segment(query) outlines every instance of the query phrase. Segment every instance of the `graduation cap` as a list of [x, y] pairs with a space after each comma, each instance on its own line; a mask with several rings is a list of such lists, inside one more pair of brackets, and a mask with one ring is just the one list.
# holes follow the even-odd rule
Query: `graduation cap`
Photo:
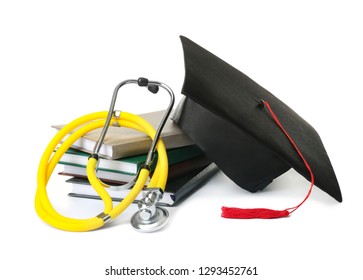
[[[311, 189], [314, 184], [339, 202], [343, 201], [339, 185], [329, 158], [317, 131], [295, 112], [271, 93], [244, 74], [202, 47], [185, 37], [181, 36], [184, 53], [185, 67], [185, 78], [181, 94], [185, 95], [178, 107], [173, 118], [181, 128], [206, 154], [225, 174], [239, 186], [251, 192], [261, 191], [277, 177], [292, 168], [311, 182]], [[271, 213], [261, 214], [261, 217], [272, 218], [279, 216], [285, 216], [297, 209], [301, 205], [283, 210], [284, 213]], [[234, 218], [239, 209], [225, 209], [223, 216]], [[270, 209], [257, 209], [262, 212]], [[259, 214], [250, 213], [252, 217]]]

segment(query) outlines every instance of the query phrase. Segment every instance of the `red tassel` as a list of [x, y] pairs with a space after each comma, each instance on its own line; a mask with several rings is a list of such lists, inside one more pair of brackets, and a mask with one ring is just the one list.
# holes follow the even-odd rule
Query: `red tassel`
[[222, 212], [221, 216], [225, 218], [246, 219], [271, 219], [275, 218], [288, 217], [292, 213], [298, 209], [309, 197], [312, 191], [314, 184], [314, 176], [310, 166], [306, 160], [293, 140], [288, 133], [283, 127], [271, 108], [268, 102], [261, 100], [261, 104], [267, 108], [275, 122], [285, 135], [288, 139], [302, 160], [310, 174], [311, 180], [311, 184], [308, 193], [302, 202], [296, 206], [288, 208], [284, 210], [275, 210], [263, 208], [243, 209], [239, 208], [227, 207], [222, 207]]
[[221, 216], [225, 218], [240, 219], [271, 219], [284, 217], [288, 217], [290, 213], [289, 211], [285, 210], [275, 210], [263, 208], [243, 209], [239, 208], [227, 207], [222, 207], [222, 212]]

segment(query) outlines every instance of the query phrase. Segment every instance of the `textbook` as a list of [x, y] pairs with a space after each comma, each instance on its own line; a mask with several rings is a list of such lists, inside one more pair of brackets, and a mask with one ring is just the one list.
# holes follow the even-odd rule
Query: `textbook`
[[[162, 200], [158, 204], [162, 206], [175, 206], [180, 203], [197, 190], [211, 177], [219, 171], [219, 168], [213, 163], [206, 166], [187, 173], [174, 179], [168, 180]], [[96, 192], [89, 183], [87, 179], [77, 178], [72, 178], [65, 181], [72, 184], [72, 191], [68, 195], [72, 197], [91, 199], [100, 199]], [[110, 195], [113, 201], [120, 202], [128, 193], [130, 189], [122, 190], [118, 190], [116, 186], [112, 187], [106, 189]], [[142, 197], [141, 192], [134, 202], [137, 203]]]
[[[204, 155], [200, 155], [174, 164], [169, 166], [168, 177], [170, 179], [176, 178], [194, 170], [210, 164], [211, 160]], [[123, 184], [132, 180], [135, 178], [136, 174], [121, 172], [117, 170], [102, 170], [98, 169], [96, 172], [98, 178], [102, 180], [107, 183], [119, 184]], [[57, 174], [72, 177], [87, 178], [86, 169], [85, 167], [77, 166], [67, 164], [63, 166], [63, 171], [61, 171]]]
[[[114, 159], [147, 153], [151, 145], [151, 141], [148, 136], [138, 131], [123, 127], [109, 126], [106, 136], [99, 152], [99, 156], [105, 158]], [[194, 144], [192, 140], [187, 136], [171, 118], [169, 118], [166, 123], [161, 133], [161, 137], [167, 149], [169, 149], [186, 146]], [[87, 152], [92, 153], [96, 143], [99, 139], [103, 127], [92, 131], [86, 134], [75, 142], [72, 146], [73, 148]], [[148, 121], [156, 130], [165, 112], [165, 111], [157, 111], [138, 115]], [[65, 125], [53, 125], [52, 127], [59, 130]]]
[[[129, 174], [135, 175], [146, 160], [147, 154], [143, 154], [141, 155], [133, 156], [122, 158], [111, 160], [113, 159], [107, 159], [101, 158], [100, 157], [97, 170], [101, 171], [109, 171], [118, 173]], [[195, 145], [186, 146], [167, 150], [168, 162], [169, 166], [195, 157], [201, 156], [205, 153], [197, 146]], [[69, 148], [64, 155], [60, 158], [59, 164], [68, 165], [78, 167], [85, 169], [87, 165], [88, 159], [91, 154], [81, 151], [77, 150], [73, 148]], [[157, 161], [157, 152], [154, 159], [154, 166]], [[153, 169], [153, 166], [150, 167]]]

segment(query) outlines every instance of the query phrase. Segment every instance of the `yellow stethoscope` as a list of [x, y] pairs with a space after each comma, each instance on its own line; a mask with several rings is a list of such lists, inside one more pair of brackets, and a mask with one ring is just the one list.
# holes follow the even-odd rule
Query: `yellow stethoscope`
[[[140, 78], [136, 80], [126, 80], [118, 84], [114, 91], [109, 111], [92, 113], [81, 117], [64, 126], [52, 139], [43, 153], [39, 164], [37, 178], [37, 189], [35, 199], [36, 212], [42, 220], [56, 228], [68, 231], [90, 231], [101, 227], [118, 216], [134, 201], [141, 191], [143, 191], [143, 197], [138, 204], [139, 210], [131, 217], [131, 224], [136, 230], [147, 232], [158, 230], [165, 225], [169, 215], [166, 209], [157, 206], [157, 202], [161, 199], [166, 185], [168, 174], [168, 160], [164, 143], [160, 137], [161, 132], [171, 112], [174, 102], [174, 94], [170, 87], [160, 82], [149, 80], [145, 78]], [[60, 214], [54, 209], [49, 199], [46, 188], [51, 175], [62, 156], [74, 142], [88, 132], [103, 127], [100, 137], [94, 148], [93, 153], [89, 158], [86, 169], [89, 182], [96, 191], [104, 203], [104, 211], [95, 217], [86, 219], [76, 219], [67, 217]], [[143, 132], [151, 138], [152, 142], [146, 160], [134, 180], [118, 188], [132, 188], [126, 197], [114, 207], [111, 197], [104, 188], [110, 187], [98, 178], [96, 172], [99, 159], [98, 155], [109, 126], [114, 124]], [[170, 103], [156, 131], [149, 123], [139, 116], [114, 110], [115, 105], [120, 88], [127, 84], [136, 84], [142, 87], [147, 87], [150, 92], [157, 93], [160, 87], [166, 90], [170, 96]], [[150, 165], [151, 167], [156, 152], [158, 152], [157, 163], [150, 179]], [[72, 134], [64, 140], [71, 132]]]

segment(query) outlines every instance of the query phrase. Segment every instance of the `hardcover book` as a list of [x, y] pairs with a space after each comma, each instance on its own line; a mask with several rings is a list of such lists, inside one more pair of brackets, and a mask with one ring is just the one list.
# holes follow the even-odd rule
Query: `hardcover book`
[[[150, 138], [144, 134], [138, 131], [123, 127], [118, 127], [110, 126], [108, 130], [103, 144], [101, 147], [99, 154], [101, 157], [113, 159], [121, 158], [136, 155], [147, 153], [151, 144]], [[161, 136], [167, 149], [169, 149], [186, 146], [194, 144], [192, 140], [184, 133], [174, 121], [169, 118], [166, 123], [162, 131]], [[75, 142], [71, 147], [90, 153], [93, 151], [94, 147], [100, 136], [102, 128], [96, 129], [86, 134]], [[147, 121], [156, 129], [165, 112], [166, 111], [156, 111], [139, 115]], [[52, 128], [61, 129], [64, 125], [53, 125]]]
[[[189, 196], [201, 187], [208, 179], [219, 171], [219, 168], [213, 163], [208, 165], [194, 170], [176, 178], [168, 180], [162, 200], [159, 201], [159, 205], [168, 206], [175, 206], [180, 203]], [[93, 199], [99, 199], [99, 196], [89, 183], [87, 179], [77, 178], [72, 178], [67, 180], [67, 182], [72, 184], [72, 190], [69, 194], [69, 196], [73, 197]], [[121, 201], [129, 193], [129, 189], [121, 190], [111, 186], [111, 187], [107, 189], [113, 201]], [[142, 197], [141, 192], [134, 202], [137, 203]]]
[[[209, 159], [204, 155], [194, 157], [175, 164], [169, 166], [168, 177], [169, 179], [173, 179], [183, 175], [194, 170], [205, 166], [211, 163], [210, 159]], [[135, 178], [136, 174], [131, 173], [127, 173], [116, 170], [101, 170], [99, 169], [96, 171], [98, 179], [99, 178], [107, 183], [119, 184], [123, 184], [132, 180]], [[73, 165], [65, 164], [63, 167], [63, 171], [59, 172], [59, 175], [82, 178], [87, 178], [86, 169], [85, 167]]]
[[[107, 171], [119, 173], [135, 175], [138, 171], [140, 167], [146, 161], [147, 154], [140, 155], [134, 156], [117, 159], [105, 159], [103, 158], [99, 159], [98, 170], [101, 171]], [[178, 148], [170, 149], [167, 150], [168, 162], [170, 166], [183, 161], [200, 156], [205, 154], [195, 145], [191, 145]], [[68, 165], [82, 168], [85, 170], [90, 154], [71, 148], [62, 156], [58, 164]], [[153, 165], [155, 165], [157, 161], [157, 155], [156, 153]], [[152, 170], [154, 166], [151, 166]]]

